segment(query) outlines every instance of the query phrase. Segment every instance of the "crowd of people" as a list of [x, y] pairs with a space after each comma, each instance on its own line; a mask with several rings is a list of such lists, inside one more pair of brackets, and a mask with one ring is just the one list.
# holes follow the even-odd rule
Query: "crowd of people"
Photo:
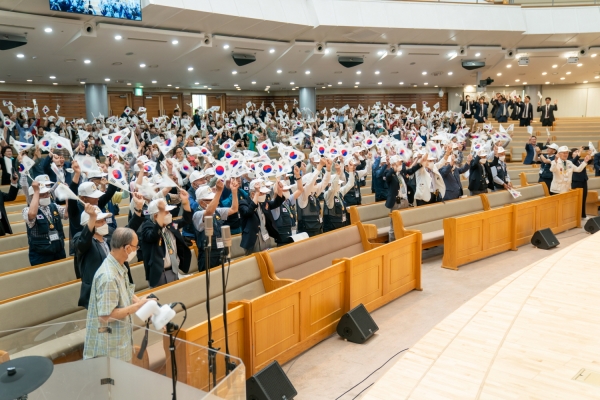
[[[361, 204], [362, 190], [371, 176], [370, 192], [391, 211], [464, 197], [461, 175], [467, 177], [470, 196], [503, 189], [514, 192], [504, 156], [512, 138], [512, 126], [493, 125], [487, 118], [487, 103], [483, 97], [473, 104], [467, 96], [461, 104], [463, 112], [441, 111], [439, 103], [430, 107], [426, 102], [408, 107], [391, 103], [323, 110], [315, 113], [299, 109], [296, 103], [280, 108], [249, 103], [244, 110], [197, 109], [189, 114], [176, 108], [171, 116], [147, 118], [146, 110], [126, 108], [121, 116], [69, 121], [44, 107], [42, 119], [36, 106], [19, 108], [5, 101], [10, 113], [2, 117], [3, 138], [0, 164], [3, 185], [11, 185], [10, 192], [1, 194], [6, 202], [14, 198], [21, 187], [29, 204], [21, 212], [26, 223], [31, 266], [66, 258], [64, 224], [69, 223], [70, 254], [74, 256], [75, 273], [82, 281], [79, 305], [94, 309], [92, 318], [129, 315], [146, 301], [133, 296], [133, 283], [128, 264], [136, 258], [144, 264], [146, 279], [151, 288], [175, 281], [190, 271], [192, 241], [197, 245], [199, 271], [220, 265], [223, 248], [221, 228], [229, 225], [232, 234], [241, 234], [241, 246], [247, 255], [298, 240], [300, 232], [309, 237], [350, 225], [349, 207]], [[580, 150], [552, 145], [538, 147], [531, 136], [533, 157], [525, 162], [541, 162], [540, 180], [545, 182], [552, 193], [561, 193], [577, 185], [591, 157], [579, 158]], [[527, 126], [533, 116], [528, 95], [523, 102], [511, 99], [511, 106], [520, 110], [510, 118]], [[499, 123], [506, 121], [506, 99], [499, 95], [492, 102]], [[205, 219], [212, 216], [211, 258], [204, 257], [207, 240]], [[1, 203], [1, 234], [11, 232]], [[127, 228], [117, 228], [115, 217], [123, 213], [128, 216]], [[120, 209], [121, 200], [130, 198], [129, 209]], [[469, 127], [468, 120], [474, 116], [477, 124]]]

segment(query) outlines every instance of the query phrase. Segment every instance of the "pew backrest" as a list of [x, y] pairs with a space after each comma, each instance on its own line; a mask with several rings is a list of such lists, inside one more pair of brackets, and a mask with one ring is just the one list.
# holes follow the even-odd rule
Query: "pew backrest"
[[400, 210], [404, 229], [419, 230], [423, 233], [426, 233], [443, 229], [443, 219], [483, 211], [484, 211], [484, 205], [481, 196], [470, 197], [424, 206], [404, 209]]
[[373, 224], [377, 226], [377, 228], [383, 228], [389, 225], [389, 216], [390, 210], [385, 207], [385, 202], [377, 202], [370, 204], [350, 207], [351, 221], [353, 224], [359, 221], [365, 224]]
[[531, 200], [545, 196], [544, 187], [540, 184], [533, 184], [528, 186], [515, 189], [521, 193], [521, 197], [514, 198], [508, 191], [504, 190], [494, 192], [485, 194], [491, 209], [498, 208], [508, 204], [518, 203]]

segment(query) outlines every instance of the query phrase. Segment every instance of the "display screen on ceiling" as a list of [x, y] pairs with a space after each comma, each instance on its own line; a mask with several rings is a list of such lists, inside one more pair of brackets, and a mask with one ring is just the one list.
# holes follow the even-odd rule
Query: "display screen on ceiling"
[[50, 0], [50, 10], [57, 11], [106, 17], [131, 20], [142, 21], [141, 0]]

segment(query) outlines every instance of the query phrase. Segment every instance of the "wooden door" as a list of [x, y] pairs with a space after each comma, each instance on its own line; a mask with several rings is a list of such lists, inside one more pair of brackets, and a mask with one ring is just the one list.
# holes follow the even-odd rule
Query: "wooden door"
[[[225, 106], [225, 94], [218, 94], [210, 95], [206, 94], [207, 100], [207, 108], [209, 109], [213, 106], [219, 106], [220, 108], [219, 113], [220, 113], [224, 110]], [[240, 110], [241, 112], [241, 107]]]
[[126, 107], [131, 107], [130, 97], [128, 93], [109, 93], [109, 112], [110, 116], [120, 116], [123, 112]]
[[179, 106], [180, 111], [180, 115], [185, 110], [183, 102], [182, 94], [161, 94], [161, 102], [162, 112], [170, 118], [172, 118], [174, 109]]
[[144, 95], [143, 102], [145, 108], [147, 113], [147, 119], [152, 122], [152, 118], [162, 116], [161, 108], [160, 103], [160, 95], [155, 95], [147, 94], [149, 95]]

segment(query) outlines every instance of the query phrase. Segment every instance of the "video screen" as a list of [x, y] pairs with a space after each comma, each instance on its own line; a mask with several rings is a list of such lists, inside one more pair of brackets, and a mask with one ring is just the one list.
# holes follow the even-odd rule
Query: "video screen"
[[141, 0], [50, 0], [50, 10], [56, 11], [82, 14], [138, 21], [142, 21]]

